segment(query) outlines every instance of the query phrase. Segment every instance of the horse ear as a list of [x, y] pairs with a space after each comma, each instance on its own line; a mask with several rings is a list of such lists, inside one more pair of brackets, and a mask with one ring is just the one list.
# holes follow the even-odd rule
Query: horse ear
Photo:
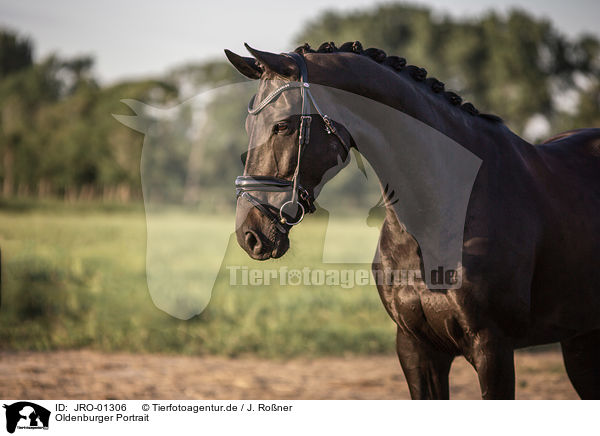
[[151, 115], [152, 107], [136, 100], [130, 99], [122, 99], [121, 102], [130, 107], [136, 115], [129, 115], [111, 114], [115, 119], [124, 125], [136, 131], [143, 133], [147, 132], [153, 121], [153, 119]]
[[260, 51], [252, 48], [248, 44], [244, 43], [246, 48], [259, 62], [264, 68], [270, 70], [278, 75], [286, 78], [299, 79], [299, 68], [295, 61], [290, 57], [283, 55]]
[[258, 63], [254, 58], [244, 57], [238, 55], [234, 53], [227, 49], [224, 49], [225, 53], [228, 59], [235, 68], [242, 74], [247, 77], [251, 79], [259, 79], [263, 72]]

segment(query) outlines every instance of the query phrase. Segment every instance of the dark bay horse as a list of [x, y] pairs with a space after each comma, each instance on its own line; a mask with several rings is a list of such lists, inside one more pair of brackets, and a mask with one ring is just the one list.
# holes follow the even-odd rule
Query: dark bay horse
[[[444, 90], [442, 82], [426, 76], [426, 71], [377, 49], [363, 50], [358, 41], [337, 47], [328, 42], [315, 51], [306, 45], [295, 50], [296, 55], [266, 53], [247, 47], [253, 57], [242, 57], [226, 50], [227, 58], [244, 76], [261, 81], [255, 103], [272, 99], [267, 81], [304, 82], [307, 74], [311, 82], [365, 97], [397, 111], [457, 143], [480, 159], [461, 228], [461, 285], [434, 290], [423, 281], [410, 284], [378, 283], [378, 291], [388, 313], [397, 325], [397, 352], [413, 399], [447, 399], [449, 395], [449, 370], [454, 357], [462, 354], [477, 371], [483, 399], [513, 399], [515, 394], [514, 349], [560, 341], [568, 376], [582, 399], [600, 399], [600, 129], [583, 129], [563, 134], [535, 147], [510, 131], [498, 117], [482, 114], [455, 94]], [[378, 172], [358, 137], [353, 137], [353, 126], [362, 120], [328, 118], [313, 110], [309, 141], [305, 113], [276, 119], [262, 131], [264, 141], [259, 148], [250, 144], [243, 174], [255, 176], [266, 190], [291, 190], [297, 193], [291, 203], [308, 211], [321, 186], [341, 169], [351, 147], [357, 147]], [[283, 256], [289, 247], [288, 233], [293, 222], [278, 206], [273, 210], [243, 194], [244, 189], [261, 189], [241, 178], [237, 209], [237, 236], [239, 244], [252, 258], [261, 260]], [[383, 270], [420, 269], [425, 277], [423, 250], [395, 208], [388, 204], [373, 268], [374, 275]], [[410, 208], [403, 197], [396, 206]], [[406, 168], [398, 167], [396, 173], [404, 173]], [[288, 92], [301, 93], [300, 87]]]

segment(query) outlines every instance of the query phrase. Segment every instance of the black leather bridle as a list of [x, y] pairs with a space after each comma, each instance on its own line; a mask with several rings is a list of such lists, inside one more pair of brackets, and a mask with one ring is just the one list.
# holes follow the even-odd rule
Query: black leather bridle
[[[276, 89], [264, 98], [257, 106], [253, 107], [254, 97], [249, 104], [248, 113], [254, 117], [283, 92], [289, 90], [299, 88], [301, 95], [301, 113], [298, 142], [298, 155], [296, 168], [291, 180], [267, 176], [253, 176], [249, 175], [239, 176], [235, 179], [236, 198], [242, 197], [248, 201], [265, 216], [270, 219], [276, 228], [282, 233], [286, 233], [295, 225], [299, 224], [304, 217], [305, 213], [311, 213], [315, 211], [314, 200], [313, 196], [299, 184], [299, 174], [301, 157], [310, 140], [311, 104], [323, 121], [326, 133], [335, 135], [342, 146], [349, 153], [349, 147], [337, 131], [329, 117], [320, 110], [311, 93], [308, 81], [306, 64], [303, 57], [296, 53], [289, 53], [285, 55], [292, 58], [296, 63], [300, 72], [300, 82], [289, 82]], [[255, 191], [272, 192], [284, 192], [292, 190], [292, 199], [284, 203], [279, 209], [278, 215], [273, 211], [274, 207], [264, 204], [250, 193]], [[284, 209], [295, 210], [295, 221], [291, 221], [283, 215], [288, 215]]]

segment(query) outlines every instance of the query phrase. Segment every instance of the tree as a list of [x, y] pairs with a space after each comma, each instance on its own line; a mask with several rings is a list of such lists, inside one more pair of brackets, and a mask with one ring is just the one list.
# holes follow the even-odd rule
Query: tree
[[[10, 101], [4, 100], [2, 107], [2, 116], [0, 119], [0, 130], [6, 138], [5, 144], [2, 148], [2, 165], [4, 170], [4, 174], [2, 191], [5, 196], [11, 194], [13, 189], [14, 177], [13, 165], [14, 163], [14, 146], [18, 139], [20, 124], [20, 117], [23, 107], [14, 98]], [[32, 66], [32, 47], [29, 40], [18, 37], [15, 33], [0, 29], [0, 80]]]
[[32, 65], [32, 44], [28, 39], [19, 37], [18, 35], [10, 31], [0, 29], [0, 79], [1, 79], [13, 73], [27, 68]]

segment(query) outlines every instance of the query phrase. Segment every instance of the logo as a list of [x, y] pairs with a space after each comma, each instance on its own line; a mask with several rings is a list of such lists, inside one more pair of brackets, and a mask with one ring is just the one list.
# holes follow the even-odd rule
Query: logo
[[9, 433], [14, 433], [16, 429], [48, 429], [50, 416], [51, 412], [43, 407], [31, 402], [22, 401], [7, 405], [2, 405], [6, 410], [6, 428]]

